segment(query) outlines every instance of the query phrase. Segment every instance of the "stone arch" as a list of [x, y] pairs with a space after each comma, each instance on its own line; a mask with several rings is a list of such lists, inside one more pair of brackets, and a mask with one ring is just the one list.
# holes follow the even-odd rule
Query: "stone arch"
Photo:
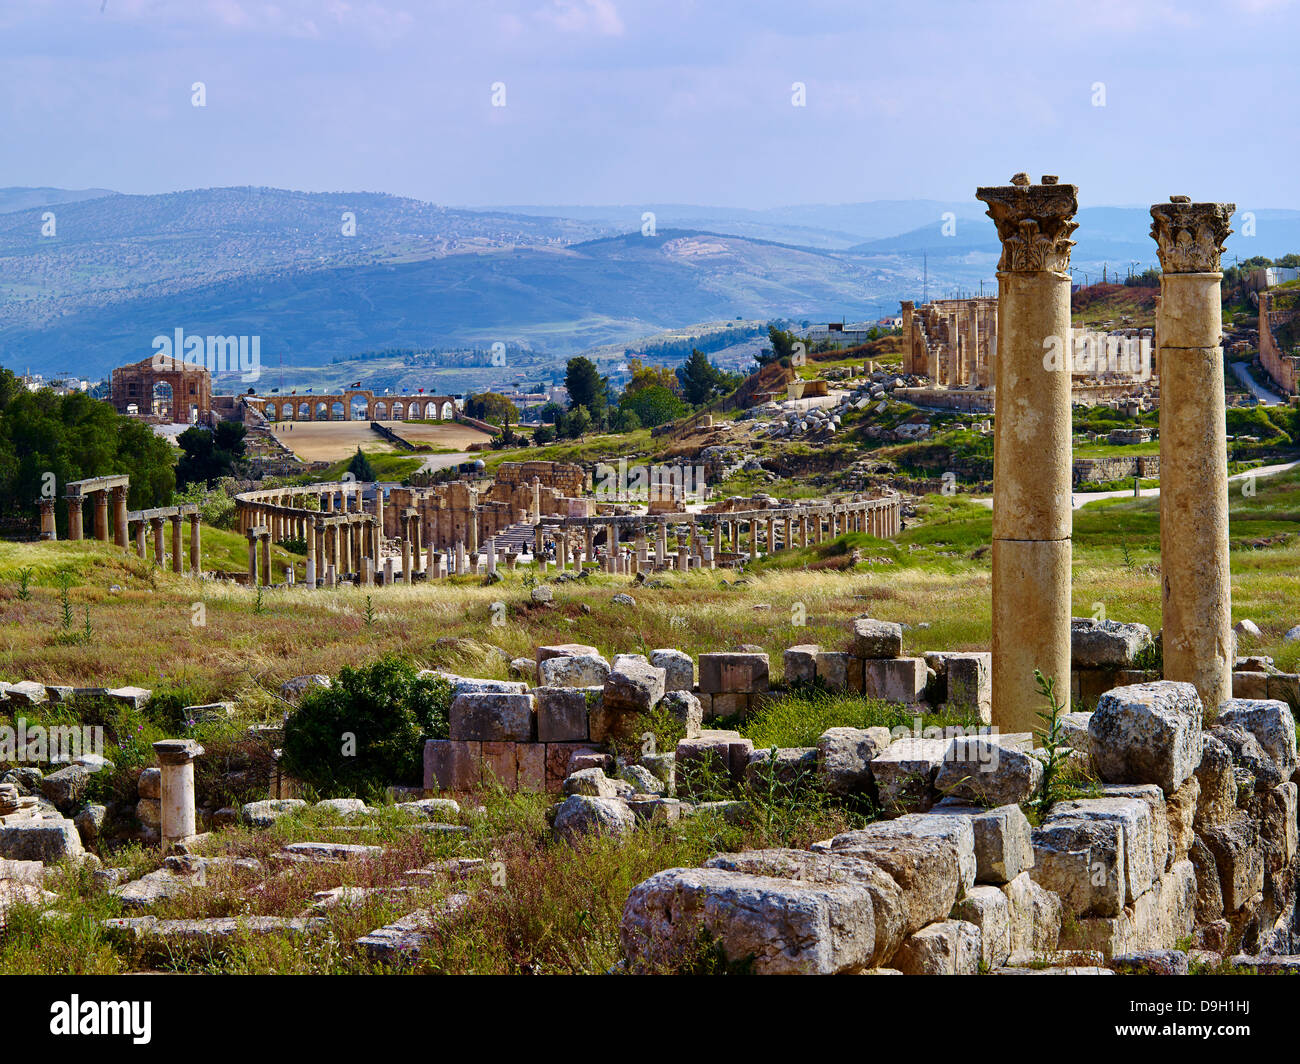
[[431, 401], [425, 404], [424, 415], [424, 420], [433, 420], [437, 418], [437, 408], [435, 403]]
[[305, 402], [299, 404], [297, 414], [297, 420], [311, 420], [311, 414], [310, 405]]
[[172, 385], [167, 380], [158, 380], [153, 385], [151, 392], [151, 411], [155, 416], [171, 418], [174, 407], [174, 397]]
[[449, 401], [444, 401], [439, 407], [438, 420], [448, 420], [454, 418], [454, 405]]
[[369, 420], [369, 398], [362, 393], [352, 393], [347, 398], [348, 415], [350, 420]]
[[313, 416], [313, 420], [319, 420], [321, 421], [328, 420], [328, 407], [325, 401], [320, 401], [315, 404]]
[[344, 403], [340, 400], [335, 400], [330, 407], [330, 420], [339, 421], [346, 420], [346, 409]]
[[405, 408], [402, 401], [397, 400], [392, 403], [392, 420], [397, 421], [403, 420]]
[[386, 420], [388, 411], [386, 403], [381, 400], [374, 403], [373, 420], [378, 421], [382, 421]]

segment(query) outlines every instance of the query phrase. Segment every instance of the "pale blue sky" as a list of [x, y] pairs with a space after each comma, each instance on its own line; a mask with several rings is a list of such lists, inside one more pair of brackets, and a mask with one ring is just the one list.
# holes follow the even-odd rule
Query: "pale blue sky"
[[[308, 190], [380, 190], [454, 205], [692, 203], [748, 207], [908, 198], [965, 199], [978, 184], [1005, 182], [1017, 169], [1079, 183], [1084, 204], [1148, 204], [1174, 193], [1276, 207], [1300, 207], [1296, 98], [1300, 98], [1300, 6], [1290, 0], [1161, 3], [1142, 0], [863, 3], [838, 0], [378, 0], [374, 2], [201, 0], [0, 0], [0, 185], [100, 186], [136, 193], [245, 183]], [[191, 107], [191, 84], [206, 83], [207, 107]], [[491, 107], [492, 83], [506, 83], [506, 107]], [[791, 106], [793, 82], [806, 84], [806, 107]], [[1105, 106], [1093, 106], [1096, 82], [1104, 84]]]

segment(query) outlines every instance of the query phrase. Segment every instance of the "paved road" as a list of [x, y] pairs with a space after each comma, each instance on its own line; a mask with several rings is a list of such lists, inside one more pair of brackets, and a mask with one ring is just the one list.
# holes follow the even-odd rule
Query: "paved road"
[[[1132, 488], [1126, 490], [1091, 492], [1077, 492], [1071, 494], [1072, 508], [1077, 509], [1090, 502], [1104, 499], [1133, 497]], [[1265, 477], [1300, 467], [1300, 460], [1287, 463], [1283, 463], [1260, 467], [1246, 472], [1229, 476], [1230, 481], [1244, 480], [1250, 477]], [[1144, 498], [1157, 497], [1160, 492], [1159, 487], [1141, 489], [1140, 495]], [[992, 499], [985, 497], [972, 500], [979, 505], [992, 509]]]
[[1284, 405], [1286, 400], [1258, 383], [1249, 371], [1248, 364], [1240, 361], [1230, 363], [1231, 370], [1241, 383], [1264, 405]]

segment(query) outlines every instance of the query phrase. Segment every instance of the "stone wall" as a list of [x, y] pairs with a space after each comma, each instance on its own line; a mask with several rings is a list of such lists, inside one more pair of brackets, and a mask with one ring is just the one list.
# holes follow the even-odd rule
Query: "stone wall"
[[1283, 352], [1275, 339], [1275, 331], [1281, 326], [1295, 321], [1300, 315], [1300, 309], [1275, 309], [1275, 297], [1273, 293], [1265, 292], [1260, 294], [1259, 311], [1259, 355], [1261, 364], [1275, 384], [1286, 393], [1292, 395], [1300, 393], [1300, 355]]

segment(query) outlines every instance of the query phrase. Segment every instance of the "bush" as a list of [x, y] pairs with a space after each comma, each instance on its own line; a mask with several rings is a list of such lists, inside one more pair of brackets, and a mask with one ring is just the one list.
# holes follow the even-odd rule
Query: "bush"
[[446, 737], [453, 687], [440, 677], [420, 677], [415, 666], [391, 654], [360, 668], [344, 667], [332, 687], [311, 691], [286, 722], [282, 760], [285, 770], [323, 797], [378, 796], [387, 785], [413, 785], [421, 782], [423, 740]]

